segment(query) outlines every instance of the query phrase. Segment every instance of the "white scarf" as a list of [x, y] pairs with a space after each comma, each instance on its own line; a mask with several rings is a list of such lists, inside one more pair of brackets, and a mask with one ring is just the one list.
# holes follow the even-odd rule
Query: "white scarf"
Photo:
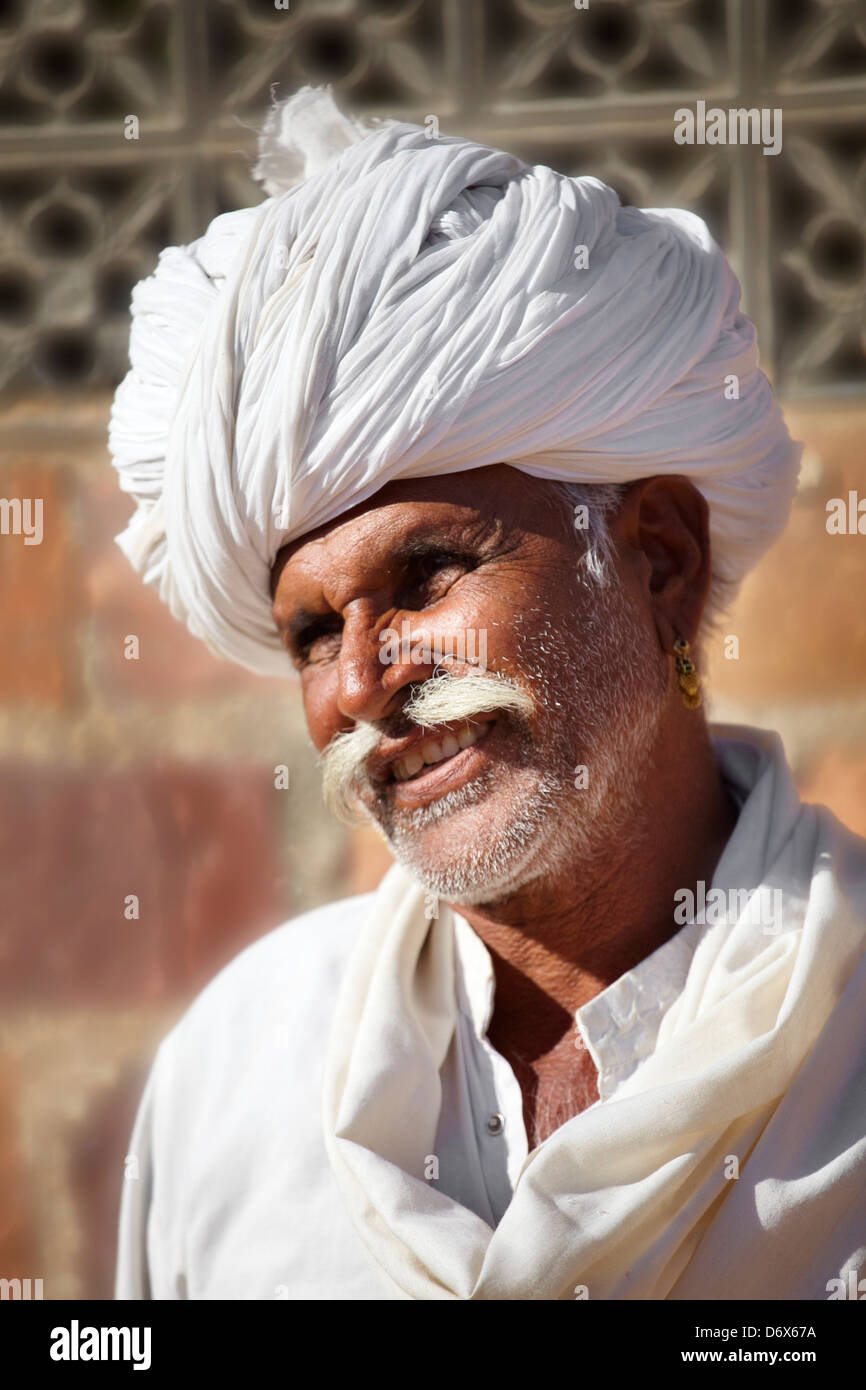
[[[424, 894], [398, 866], [386, 876], [349, 964], [333, 1023], [325, 1085], [324, 1120], [328, 1152], [343, 1198], [391, 1297], [417, 1299], [570, 1299], [584, 1286], [591, 1298], [743, 1297], [746, 1234], [740, 1190], [724, 1174], [728, 1154], [757, 1167], [773, 1153], [770, 1123], [825, 1026], [821, 1081], [801, 1082], [793, 1114], [776, 1123], [787, 1134], [770, 1174], [821, 1127], [821, 1097], [850, 1063], [850, 1043], [834, 1050], [830, 1033], [844, 1024], [837, 1003], [856, 969], [862, 1019], [866, 988], [863, 963], [866, 878], [865, 848], [823, 809], [799, 804], [778, 739], [755, 731], [714, 729], [723, 770], [746, 794], [745, 804], [712, 883], [725, 889], [781, 890], [781, 914], [768, 933], [745, 912], [734, 924], [709, 925], [699, 936], [682, 992], [662, 1018], [655, 1049], [611, 1097], [571, 1119], [531, 1154], [496, 1230], [424, 1179], [424, 1157], [434, 1152], [441, 1093], [439, 1077], [456, 1021], [454, 915], [445, 907], [432, 923], [424, 918]], [[825, 1233], [809, 1226], [809, 1193], [801, 1182], [775, 1197], [773, 1221], [784, 1234], [799, 1220], [798, 1241], [814, 1253]], [[731, 1256], [728, 1269], [694, 1276], [688, 1264], [707, 1233]], [[864, 1187], [866, 1160], [862, 1145], [843, 1181]], [[781, 1269], [775, 1282], [781, 1298], [788, 1271]]]

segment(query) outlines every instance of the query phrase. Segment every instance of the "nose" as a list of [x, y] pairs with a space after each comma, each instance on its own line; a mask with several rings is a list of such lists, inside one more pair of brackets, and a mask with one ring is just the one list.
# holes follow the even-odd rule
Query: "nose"
[[[432, 663], [417, 660], [421, 633], [415, 634], [408, 619], [392, 613], [383, 617], [368, 600], [359, 600], [344, 611], [344, 622], [338, 667], [338, 709], [347, 720], [374, 722], [394, 715], [407, 700], [412, 685], [430, 677], [435, 669]], [[413, 648], [416, 659], [412, 660]]]

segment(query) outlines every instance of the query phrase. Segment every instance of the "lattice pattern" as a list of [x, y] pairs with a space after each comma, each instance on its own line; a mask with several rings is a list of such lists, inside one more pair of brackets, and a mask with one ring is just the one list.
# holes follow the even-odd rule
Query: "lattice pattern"
[[[435, 113], [445, 132], [465, 133], [569, 172], [596, 173], [638, 205], [687, 205], [708, 219], [742, 276], [747, 310], [757, 320], [765, 364], [784, 391], [866, 391], [866, 156], [866, 1], [850, 0], [590, 0], [585, 10], [568, 0], [290, 0], [286, 10], [269, 0], [7, 0], [0, 8], [0, 385], [6, 397], [35, 384], [73, 388], [113, 385], [125, 372], [129, 292], [165, 244], [192, 240], [216, 213], [262, 198], [246, 171], [272, 83], [287, 92], [307, 81], [329, 81], [354, 109], [418, 120]], [[700, 101], [717, 106], [782, 108], [783, 152], [767, 158], [758, 146], [683, 146], [673, 142], [674, 109]], [[125, 138], [130, 115], [139, 118], [138, 140]]]

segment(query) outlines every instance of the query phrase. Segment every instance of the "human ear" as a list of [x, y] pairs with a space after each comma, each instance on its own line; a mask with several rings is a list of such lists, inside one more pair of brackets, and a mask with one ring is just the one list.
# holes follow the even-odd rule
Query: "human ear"
[[680, 475], [661, 475], [638, 481], [630, 485], [611, 530], [629, 550], [655, 621], [662, 649], [670, 651], [675, 637], [680, 636], [693, 644], [696, 639], [711, 580], [711, 553], [709, 533], [709, 508], [703, 496], [690, 480]]

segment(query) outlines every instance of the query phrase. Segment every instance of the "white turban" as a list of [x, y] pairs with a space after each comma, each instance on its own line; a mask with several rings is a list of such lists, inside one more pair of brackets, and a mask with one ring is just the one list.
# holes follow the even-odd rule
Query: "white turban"
[[306, 89], [272, 109], [262, 134], [256, 175], [270, 196], [261, 205], [218, 216], [198, 241], [162, 251], [155, 273], [134, 287], [129, 371], [112, 404], [109, 445], [122, 484], [139, 506], [118, 543], [144, 578], [210, 648], [260, 673], [287, 674], [289, 665], [271, 614], [270, 572], [280, 547], [372, 496], [390, 480], [447, 473], [505, 462], [539, 477], [604, 484], [671, 472], [688, 475], [709, 503], [714, 574], [735, 586], [782, 529], [796, 483], [800, 446], [793, 444], [757, 358], [754, 327], [738, 310], [740, 284], [700, 218], [682, 210], [622, 208], [614, 191], [592, 177], [571, 178], [478, 144], [400, 122], [363, 125], [340, 114], [328, 89]]

